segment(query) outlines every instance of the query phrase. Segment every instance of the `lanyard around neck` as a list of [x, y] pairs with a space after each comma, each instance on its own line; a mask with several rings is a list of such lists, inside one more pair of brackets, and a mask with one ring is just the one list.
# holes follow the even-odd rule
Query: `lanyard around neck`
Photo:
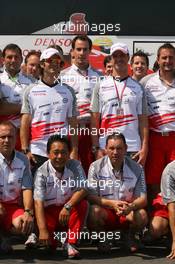
[[119, 106], [121, 106], [122, 101], [124, 92], [126, 87], [127, 81], [128, 80], [125, 80], [121, 93], [121, 97], [119, 94], [118, 88], [116, 84], [116, 82], [114, 79], [114, 85], [116, 90], [117, 98], [119, 102]]

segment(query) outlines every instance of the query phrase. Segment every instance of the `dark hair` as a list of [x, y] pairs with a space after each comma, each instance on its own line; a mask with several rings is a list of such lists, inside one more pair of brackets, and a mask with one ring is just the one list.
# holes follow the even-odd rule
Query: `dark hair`
[[104, 60], [103, 64], [105, 68], [107, 64], [107, 63], [111, 62], [112, 58], [109, 54], [108, 57], [107, 55], [104, 59]]
[[8, 44], [3, 50], [3, 57], [5, 57], [6, 50], [14, 50], [18, 52], [20, 55], [22, 59], [22, 51], [20, 47], [18, 45], [11, 43], [12, 44]]
[[118, 132], [114, 132], [114, 133], [108, 136], [106, 140], [106, 147], [108, 145], [108, 141], [112, 139], [116, 140], [117, 139], [121, 139], [126, 146], [126, 140], [123, 134]]
[[155, 72], [157, 72], [159, 69], [159, 65], [157, 61], [157, 59], [154, 63], [152, 70]]
[[147, 54], [140, 50], [139, 50], [133, 54], [131, 58], [131, 66], [134, 62], [134, 58], [137, 56], [145, 58], [146, 64], [148, 68], [149, 66], [149, 59], [147, 55]]
[[67, 137], [65, 136], [63, 136], [56, 134], [49, 137], [51, 138], [48, 139], [47, 146], [47, 153], [49, 153], [51, 148], [51, 145], [55, 142], [60, 142], [66, 145], [69, 151], [70, 151], [70, 144]]
[[89, 46], [89, 50], [93, 49], [92, 48], [92, 40], [86, 35], [77, 35], [72, 41], [72, 49], [75, 49], [75, 44], [77, 40], [86, 41], [88, 42]]
[[41, 52], [40, 51], [32, 50], [26, 55], [25, 59], [26, 60], [24, 61], [26, 65], [28, 61], [28, 58], [33, 55], [37, 56], [39, 59], [41, 55]]
[[175, 55], [175, 48], [172, 44], [168, 43], [166, 43], [164, 44], [158, 48], [157, 52], [157, 56], [159, 59], [160, 54], [162, 49], [172, 49]]

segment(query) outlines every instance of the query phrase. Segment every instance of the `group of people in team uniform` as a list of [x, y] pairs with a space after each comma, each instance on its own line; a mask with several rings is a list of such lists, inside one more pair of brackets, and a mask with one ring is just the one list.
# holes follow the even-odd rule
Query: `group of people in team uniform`
[[[152, 241], [171, 231], [172, 239], [172, 246], [169, 258], [175, 259], [175, 204], [174, 200], [175, 192], [174, 186], [175, 182], [175, 78], [175, 47], [169, 43], [163, 44], [157, 51], [157, 66], [156, 72], [147, 75], [149, 64], [148, 56], [142, 51], [135, 52], [131, 58], [132, 77], [128, 72], [128, 64], [130, 57], [127, 45], [119, 42], [112, 45], [110, 51], [110, 55], [104, 59], [105, 74], [92, 68], [89, 63], [89, 57], [92, 47], [92, 40], [87, 35], [78, 35], [72, 40], [71, 59], [72, 63], [70, 67], [64, 69], [64, 58], [62, 49], [57, 45], [50, 46], [41, 53], [34, 51], [29, 52], [23, 65], [21, 49], [15, 44], [10, 44], [5, 47], [2, 53], [3, 59], [3, 71], [0, 75], [0, 182], [0, 248], [8, 253], [12, 248], [8, 241], [9, 232], [28, 235], [26, 246], [32, 246], [37, 245], [56, 249], [59, 241], [69, 258], [80, 258], [80, 252], [76, 246], [85, 225], [90, 232], [107, 232], [119, 229], [124, 234], [127, 248], [132, 252], [138, 251], [140, 242], [136, 233], [142, 234], [142, 241]], [[99, 250], [110, 247], [109, 239], [103, 242], [99, 241], [98, 246]], [[67, 232], [66, 240], [58, 240], [60, 232]]]

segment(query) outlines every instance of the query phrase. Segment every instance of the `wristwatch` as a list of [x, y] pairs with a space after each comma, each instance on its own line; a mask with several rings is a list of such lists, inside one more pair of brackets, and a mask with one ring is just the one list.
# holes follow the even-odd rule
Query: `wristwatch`
[[72, 207], [73, 206], [69, 203], [66, 203], [64, 206], [64, 207], [69, 213], [71, 211]]
[[34, 210], [26, 209], [23, 211], [29, 214], [29, 215], [33, 217], [34, 216], [33, 211]]
[[30, 152], [30, 151], [27, 147], [26, 149], [22, 149], [21, 152], [26, 155], [26, 154]]
[[99, 148], [98, 146], [92, 146], [92, 149], [91, 150], [94, 155]]

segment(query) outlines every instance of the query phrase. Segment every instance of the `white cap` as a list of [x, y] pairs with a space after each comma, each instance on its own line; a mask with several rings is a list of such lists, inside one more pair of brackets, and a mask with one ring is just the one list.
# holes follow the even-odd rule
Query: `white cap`
[[46, 49], [42, 52], [42, 53], [40, 57], [40, 61], [45, 60], [43, 59], [47, 59], [51, 57], [56, 54], [57, 55], [61, 58], [62, 61], [64, 61], [63, 56], [57, 49], [53, 48], [48, 48]]
[[113, 44], [110, 49], [110, 55], [112, 55], [115, 51], [119, 50], [123, 52], [125, 54], [129, 54], [129, 51], [127, 45], [123, 43], [118, 43], [120, 42]]

